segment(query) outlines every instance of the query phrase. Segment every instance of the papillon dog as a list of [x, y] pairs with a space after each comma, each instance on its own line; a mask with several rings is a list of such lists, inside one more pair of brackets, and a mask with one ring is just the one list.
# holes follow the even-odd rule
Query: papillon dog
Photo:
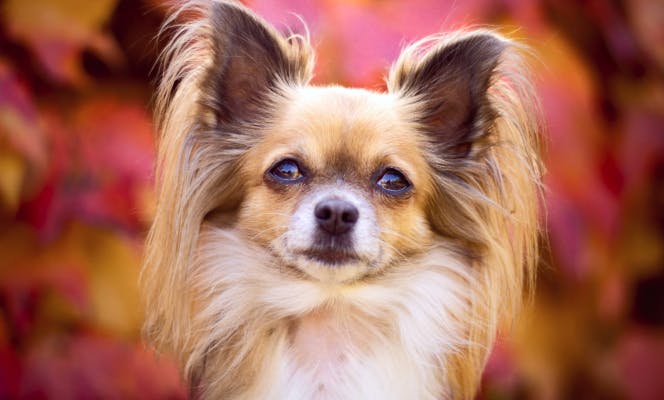
[[315, 58], [307, 36], [282, 34], [247, 8], [233, 1], [188, 1], [173, 12], [166, 23], [171, 40], [163, 52], [161, 81], [156, 96], [156, 120], [160, 135], [156, 175], [158, 204], [146, 246], [141, 282], [146, 308], [145, 336], [157, 350], [175, 357], [193, 398], [218, 399], [465, 399], [474, 397], [498, 328], [515, 314], [532, 279], [537, 257], [541, 198], [541, 128], [538, 103], [524, 67], [522, 46], [490, 30], [469, 30], [427, 37], [405, 48], [389, 70], [386, 91], [310, 85]]

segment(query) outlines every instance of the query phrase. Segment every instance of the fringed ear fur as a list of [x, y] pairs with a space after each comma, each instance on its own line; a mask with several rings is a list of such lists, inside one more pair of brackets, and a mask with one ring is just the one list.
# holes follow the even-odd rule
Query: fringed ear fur
[[513, 196], [520, 192], [508, 192], [504, 188], [525, 177], [523, 191], [538, 191], [542, 173], [539, 138], [541, 126], [537, 101], [518, 53], [516, 44], [491, 31], [475, 30], [425, 38], [405, 49], [391, 69], [388, 79], [389, 91], [403, 99], [412, 108], [411, 119], [420, 129], [428, 158], [439, 194], [434, 200], [439, 203], [431, 207], [435, 230], [455, 238], [467, 238], [463, 245], [485, 245], [472, 227], [482, 228], [485, 224], [477, 213], [486, 214], [489, 207], [507, 217], [514, 208]]
[[212, 29], [212, 46], [214, 61], [205, 79], [204, 96], [203, 101], [218, 117], [221, 123], [236, 121], [255, 121], [269, 109], [270, 95], [278, 91], [280, 84], [304, 85], [310, 80], [313, 61], [313, 57], [305, 40], [299, 36], [284, 37], [242, 5], [228, 2], [212, 2], [209, 19]]
[[405, 49], [393, 67], [388, 78], [389, 91], [404, 101], [412, 112], [410, 117], [419, 128], [434, 185], [434, 193], [427, 208], [432, 228], [441, 235], [457, 243], [459, 252], [467, 256], [480, 285], [474, 289], [472, 311], [468, 316], [468, 321], [483, 321], [477, 326], [469, 325], [469, 348], [453, 358], [449, 380], [460, 393], [474, 394], [468, 389], [477, 387], [499, 320], [510, 321], [521, 303], [524, 283], [531, 283], [537, 256], [539, 210], [543, 169], [540, 152], [541, 125], [539, 107], [516, 44], [490, 31], [480, 30], [427, 38]]
[[431, 142], [439, 149], [439, 154], [452, 158], [465, 157], [470, 153], [473, 142], [484, 136], [495, 116], [487, 97], [487, 91], [500, 56], [506, 47], [505, 41], [491, 33], [480, 31], [451, 40], [443, 40], [437, 37], [429, 38], [415, 44], [404, 51], [392, 70], [389, 79], [390, 90], [412, 98], [422, 105], [418, 120], [431, 137]]
[[[144, 328], [145, 336], [161, 351], [173, 351], [185, 358], [180, 361], [184, 365], [191, 338], [190, 264], [195, 252], [202, 223], [213, 212], [230, 213], [241, 202], [242, 188], [238, 165], [243, 155], [258, 139], [268, 119], [263, 117], [269, 113], [286, 86], [305, 85], [311, 77], [313, 58], [307, 39], [296, 35], [287, 39], [236, 1], [189, 0], [173, 12], [162, 32], [170, 32], [174, 35], [162, 55], [162, 76], [156, 99], [156, 117], [160, 134], [156, 175], [159, 201], [146, 245], [141, 281], [146, 313]], [[181, 17], [187, 22], [179, 24]]]

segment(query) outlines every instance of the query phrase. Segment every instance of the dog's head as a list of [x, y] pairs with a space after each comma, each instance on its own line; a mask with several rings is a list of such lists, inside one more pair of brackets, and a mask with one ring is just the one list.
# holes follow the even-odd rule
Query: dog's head
[[[388, 93], [333, 87], [308, 87], [313, 60], [307, 43], [298, 37], [286, 38], [242, 7], [226, 3], [214, 3], [211, 13], [213, 58], [200, 80], [202, 95], [199, 129], [209, 136], [208, 143], [218, 142], [216, 158], [230, 170], [217, 185], [233, 192], [219, 194], [213, 209], [236, 215], [236, 226], [247, 238], [270, 250], [280, 260], [317, 280], [346, 281], [377, 273], [391, 264], [428, 248], [434, 234], [448, 236], [474, 251], [480, 244], [468, 217], [453, 190], [463, 190], [467, 171], [475, 173], [486, 153], [496, 112], [488, 100], [488, 90], [506, 42], [494, 34], [482, 31], [464, 34], [452, 39], [423, 42], [404, 53], [391, 70]], [[217, 179], [213, 171], [209, 179]]]

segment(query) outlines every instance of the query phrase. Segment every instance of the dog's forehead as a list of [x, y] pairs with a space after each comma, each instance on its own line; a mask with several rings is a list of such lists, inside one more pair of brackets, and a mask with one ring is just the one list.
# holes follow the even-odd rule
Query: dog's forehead
[[333, 136], [336, 141], [352, 140], [357, 139], [358, 133], [367, 136], [382, 136], [386, 138], [400, 125], [399, 104], [398, 98], [389, 94], [373, 92], [361, 89], [355, 89], [332, 86], [334, 87], [303, 87], [295, 89], [293, 93], [285, 114], [284, 125], [298, 129], [306, 129], [313, 139], [322, 141]]
[[372, 92], [367, 90], [336, 87], [304, 87], [296, 89], [291, 95], [277, 133], [284, 142], [289, 142], [310, 157], [314, 157], [326, 165], [335, 164], [339, 167], [351, 165], [357, 166], [360, 161], [373, 162], [377, 159], [393, 156], [408, 157], [417, 151], [418, 136], [412, 124], [404, 113], [407, 109], [398, 97], [390, 94]]

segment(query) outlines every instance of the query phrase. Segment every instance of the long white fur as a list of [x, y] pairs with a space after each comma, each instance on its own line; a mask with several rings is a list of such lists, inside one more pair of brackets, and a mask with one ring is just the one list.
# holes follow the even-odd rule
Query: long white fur
[[[210, 347], [225, 342], [238, 326], [250, 325], [240, 346], [229, 351], [241, 358], [253, 350], [256, 341], [268, 340], [267, 352], [260, 357], [265, 361], [253, 386], [238, 398], [293, 399], [340, 399], [363, 398], [400, 399], [406, 398], [435, 399], [444, 391], [440, 377], [445, 355], [454, 352], [463, 342], [463, 322], [473, 292], [464, 290], [473, 280], [465, 266], [443, 246], [432, 248], [424, 257], [399, 265], [373, 284], [323, 285], [316, 281], [295, 279], [280, 273], [271, 256], [262, 249], [249, 244], [235, 232], [206, 226], [195, 266], [194, 284], [201, 293], [208, 292], [211, 299], [204, 310], [196, 316], [193, 324], [199, 336], [206, 339], [198, 343], [190, 357], [193, 363], [199, 362], [201, 353], [213, 351], [224, 352], [223, 348]], [[323, 310], [331, 336], [333, 359], [322, 360], [315, 351], [307, 361], [297, 360], [298, 343], [288, 340], [288, 329], [294, 320], [307, 317], [313, 310]], [[337, 353], [344, 356], [342, 361], [335, 358]]]

